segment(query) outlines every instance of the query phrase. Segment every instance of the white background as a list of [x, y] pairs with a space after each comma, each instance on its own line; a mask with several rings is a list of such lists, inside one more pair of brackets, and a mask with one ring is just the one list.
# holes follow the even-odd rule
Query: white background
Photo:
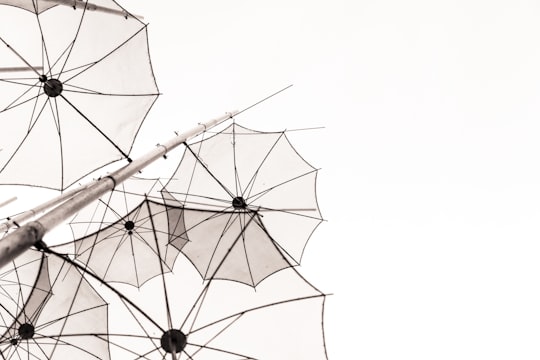
[[316, 231], [305, 251], [302, 273], [323, 291], [330, 293], [325, 319], [329, 359], [538, 359], [540, 330], [540, 190], [540, 123], [540, 5], [533, 1], [395, 1], [311, 0], [283, 1], [212, 0], [204, 1], [125, 0], [120, 3], [149, 22], [150, 48], [157, 82], [162, 93], [141, 131], [135, 152], [169, 138], [172, 130], [181, 130], [234, 109], [242, 109], [292, 83], [294, 87], [237, 117], [239, 123], [258, 130], [278, 130], [325, 126], [323, 130], [289, 133], [300, 154], [319, 168], [319, 202], [326, 221]]

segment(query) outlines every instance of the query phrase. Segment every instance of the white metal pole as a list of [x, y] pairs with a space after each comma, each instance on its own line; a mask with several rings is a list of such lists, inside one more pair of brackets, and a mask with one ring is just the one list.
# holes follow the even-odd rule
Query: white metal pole
[[223, 116], [198, 125], [189, 131], [178, 135], [164, 144], [158, 146], [151, 151], [116, 171], [94, 182], [87, 187], [70, 198], [60, 205], [46, 213], [36, 220], [26, 224], [0, 240], [0, 267], [4, 266], [32, 246], [42, 240], [43, 236], [54, 227], [64, 222], [87, 205], [113, 189], [119, 184], [181, 144], [211, 128], [233, 117], [239, 111], [234, 111]]

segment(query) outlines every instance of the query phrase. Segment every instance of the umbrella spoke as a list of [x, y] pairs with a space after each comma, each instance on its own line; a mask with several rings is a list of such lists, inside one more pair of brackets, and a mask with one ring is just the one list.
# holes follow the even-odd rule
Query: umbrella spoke
[[6, 45], [10, 51], [16, 55], [22, 62], [24, 62], [27, 67], [33, 71], [39, 76], [40, 75], [39, 73], [34, 66], [33, 66], [20, 54], [9, 44], [0, 36], [0, 41]]
[[75, 35], [73, 39], [68, 47], [69, 49], [64, 62], [60, 70], [60, 74], [62, 74], [67, 63], [71, 55], [71, 53], [80, 33], [81, 29], [81, 26], [86, 13], [87, 6], [86, 5], [88, 2], [88, 0], [82, 0], [85, 1], [85, 5], [82, 10], [82, 11], [78, 25], [76, 32], [75, 30]]
[[109, 57], [125, 45], [142, 31], [146, 31], [146, 26], [143, 26], [137, 31], [126, 39], [117, 46], [102, 57], [99, 59], [91, 63], [86, 66], [79, 72], [66, 79], [64, 79], [65, 84], [66, 83], [72, 80], [83, 73], [87, 71], [94, 66], [98, 64]]
[[209, 170], [207, 166], [201, 159], [191, 148], [187, 143], [185, 143], [186, 149], [188, 149], [194, 157], [197, 162], [194, 166], [198, 163], [216, 182], [217, 184], [231, 196], [232, 199], [236, 196]]
[[250, 194], [253, 187], [258, 174], [261, 168], [265, 163], [275, 148], [278, 143], [282, 138], [284, 135], [284, 133], [281, 133], [281, 134], [275, 141], [267, 152], [263, 159], [262, 160], [259, 164], [256, 170], [255, 170], [244, 191], [248, 193], [242, 193], [243, 198], [248, 198], [251, 196]]
[[75, 106], [68, 100], [62, 95], [59, 96], [69, 105], [85, 120], [96, 130], [112, 145], [121, 153], [123, 157], [128, 158], [130, 157], [109, 137], [97, 126], [85, 115]]
[[31, 124], [26, 135], [25, 135], [20, 143], [13, 152], [12, 154], [4, 164], [0, 171], [1, 172], [4, 170], [14, 157], [22, 146], [24, 145], [33, 129], [39, 120], [41, 115], [49, 100], [47, 99], [37, 116], [35, 121]]
[[[0, 110], [0, 113], [7, 111], [20, 106], [28, 103], [33, 100], [36, 100], [36, 105], [33, 106], [37, 106], [37, 99], [39, 98], [40, 94], [41, 86], [38, 87], [38, 95], [31, 97], [20, 102], [18, 101], [20, 100], [26, 95], [34, 88], [39, 84], [35, 83], [37, 84], [33, 86], [31, 86], [4, 108], [4, 109]], [[32, 112], [32, 117], [30, 118], [33, 118], [34, 112]]]

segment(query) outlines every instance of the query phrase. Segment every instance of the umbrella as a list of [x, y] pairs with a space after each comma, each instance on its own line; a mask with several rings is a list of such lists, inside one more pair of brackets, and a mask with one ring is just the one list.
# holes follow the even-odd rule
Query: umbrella
[[107, 334], [107, 304], [103, 299], [82, 276], [80, 271], [58, 258], [48, 256], [38, 251], [30, 250], [1, 270], [0, 287], [1, 300], [0, 315], [0, 353], [3, 359], [109, 359], [108, 346], [95, 334]]
[[11, 130], [0, 133], [0, 182], [38, 186], [56, 189], [64, 189], [92, 171], [114, 161], [124, 158], [128, 158], [134, 139], [145, 117], [158, 95], [149, 57], [146, 25], [111, 0], [96, 0], [92, 4], [110, 11], [90, 11], [91, 7], [87, 1], [73, 2], [86, 5], [76, 10], [66, 6], [51, 6], [51, 1], [35, 0], [31, 2], [13, 2], [23, 4], [29, 11], [22, 10], [15, 6], [3, 6], [0, 15], [0, 67], [27, 67], [20, 71], [0, 73], [0, 127]]
[[[212, 276], [227, 252], [231, 252], [215, 275], [216, 278], [233, 280], [254, 286], [270, 275], [282, 269], [299, 264], [304, 248], [311, 234], [322, 220], [318, 206], [315, 191], [317, 170], [305, 161], [291, 145], [284, 132], [260, 132], [248, 129], [233, 122], [230, 126], [208, 138], [188, 146], [175, 173], [162, 191], [165, 204], [179, 206], [184, 209], [183, 219], [189, 241], [179, 250], [190, 259], [201, 275], [206, 279]], [[238, 233], [242, 233], [242, 239], [230, 248]]]
[[[55, 246], [60, 251], [72, 255], [75, 260], [82, 263], [102, 279], [109, 282], [120, 282], [139, 287], [163, 271], [170, 272], [181, 247], [186, 243], [185, 230], [182, 226], [181, 217], [181, 210], [150, 200], [156, 198], [156, 193], [161, 188], [159, 179], [147, 179], [132, 177], [120, 185], [112, 192], [102, 197], [79, 212], [70, 223], [75, 241]], [[162, 261], [153, 261], [158, 258]]]
[[[87, 268], [86, 275], [100, 281], [102, 286], [96, 288], [109, 304], [110, 325], [107, 336], [96, 336], [109, 346], [111, 359], [173, 359], [180, 360], [197, 359], [201, 360], [222, 359], [302, 359], [322, 360], [327, 359], [324, 340], [323, 315], [325, 295], [299, 275], [294, 267], [279, 273], [253, 289], [238, 282], [220, 281], [213, 278], [201, 282], [199, 274], [186, 258], [179, 257], [172, 272], [161, 272], [160, 276], [151, 279], [139, 289], [123, 284], [112, 285], [100, 279]], [[54, 248], [44, 250], [62, 257]], [[79, 268], [84, 268], [83, 264], [71, 262]]]

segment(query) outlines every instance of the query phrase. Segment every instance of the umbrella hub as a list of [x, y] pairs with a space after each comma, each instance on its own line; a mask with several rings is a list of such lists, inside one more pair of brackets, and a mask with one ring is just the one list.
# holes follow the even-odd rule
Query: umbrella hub
[[135, 225], [133, 221], [129, 220], [125, 222], [124, 226], [126, 230], [131, 231], [135, 228]]
[[63, 89], [63, 84], [57, 79], [46, 79], [46, 75], [41, 75], [39, 79], [40, 79], [41, 82], [44, 82], [43, 88], [45, 93], [50, 97], [56, 97], [58, 96], [62, 93]]
[[172, 329], [165, 332], [162, 336], [160, 342], [161, 342], [161, 346], [168, 354], [173, 352], [177, 353], [182, 351], [185, 347], [187, 343], [187, 338], [185, 334], [179, 330]]
[[244, 209], [248, 208], [247, 207], [247, 204], [242, 196], [238, 196], [234, 198], [233, 197], [232, 204], [233, 208], [237, 210]]
[[35, 330], [33, 325], [28, 323], [24, 323], [19, 327], [18, 332], [21, 339], [25, 339], [25, 340], [33, 338], [35, 332], [33, 331]]

